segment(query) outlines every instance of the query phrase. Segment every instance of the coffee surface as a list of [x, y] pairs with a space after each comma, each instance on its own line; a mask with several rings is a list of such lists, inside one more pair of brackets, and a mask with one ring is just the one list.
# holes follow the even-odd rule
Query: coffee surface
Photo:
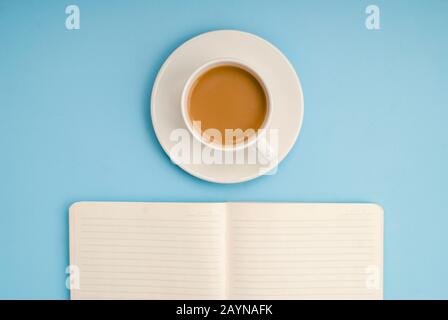
[[257, 130], [262, 126], [267, 114], [267, 99], [265, 93], [261, 84], [252, 74], [245, 70], [235, 66], [225, 65], [213, 68], [200, 75], [193, 84], [189, 95], [188, 104], [188, 110], [189, 116], [192, 121], [201, 121], [201, 131], [209, 129], [218, 129], [222, 137], [222, 144], [229, 141], [224, 141], [226, 129], [241, 129], [244, 131], [251, 129]]

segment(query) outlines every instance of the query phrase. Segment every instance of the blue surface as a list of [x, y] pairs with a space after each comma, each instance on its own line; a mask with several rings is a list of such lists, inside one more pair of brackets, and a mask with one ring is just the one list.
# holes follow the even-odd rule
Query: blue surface
[[[92, 1], [0, 1], [0, 298], [69, 298], [65, 283], [65, 268], [68, 263], [68, 206], [77, 200], [154, 201], [251, 201], [376, 202], [385, 208], [385, 298], [448, 298], [448, 212], [447, 208], [448, 154], [448, 1], [373, 1], [381, 10], [381, 31], [369, 31], [364, 27], [365, 9], [372, 1], [228, 1]], [[187, 39], [202, 32], [224, 28], [239, 29], [260, 35], [280, 48], [292, 62], [301, 77], [305, 98], [305, 119], [299, 140], [276, 174], [238, 185], [217, 185], [195, 179], [170, 163], [155, 138], [150, 119], [149, 96], [156, 73], [170, 52]], [[81, 30], [69, 31], [65, 28], [65, 6], [76, 3], [81, 9]]]

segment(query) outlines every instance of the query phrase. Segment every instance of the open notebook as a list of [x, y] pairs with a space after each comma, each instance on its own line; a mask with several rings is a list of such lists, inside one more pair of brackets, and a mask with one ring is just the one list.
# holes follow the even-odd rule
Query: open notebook
[[371, 204], [313, 204], [291, 203], [127, 203], [105, 202], [78, 202], [70, 207], [70, 261], [72, 273], [71, 299], [381, 299], [383, 294], [383, 210], [379, 206]]

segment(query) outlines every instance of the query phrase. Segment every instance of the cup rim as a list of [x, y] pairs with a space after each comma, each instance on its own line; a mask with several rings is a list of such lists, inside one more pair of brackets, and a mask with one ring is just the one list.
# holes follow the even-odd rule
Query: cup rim
[[[188, 78], [183, 88], [181, 96], [181, 111], [183, 120], [187, 128], [194, 138], [202, 144], [216, 150], [225, 151], [236, 151], [248, 148], [257, 142], [263, 134], [266, 128], [268, 128], [270, 124], [272, 116], [272, 108], [273, 106], [271, 94], [266, 83], [257, 71], [248, 63], [239, 59], [231, 58], [216, 58], [206, 62], [197, 68], [195, 70]], [[255, 77], [262, 87], [266, 96], [267, 102], [267, 112], [263, 124], [257, 131], [248, 141], [240, 143], [236, 145], [226, 145], [213, 143], [205, 141], [200, 133], [195, 130], [188, 115], [188, 96], [194, 82], [204, 73], [214, 67], [219, 66], [220, 65], [234, 65], [250, 73]]]

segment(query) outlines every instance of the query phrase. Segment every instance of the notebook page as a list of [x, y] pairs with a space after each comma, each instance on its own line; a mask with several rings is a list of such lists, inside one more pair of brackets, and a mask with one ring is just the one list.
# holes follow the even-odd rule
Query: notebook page
[[383, 241], [383, 211], [379, 206], [367, 204], [320, 204], [268, 203], [239, 203], [228, 205], [228, 245], [229, 269], [227, 282], [229, 299], [382, 299]]
[[[79, 289], [71, 289], [71, 299], [224, 299], [225, 270], [224, 249], [225, 206], [221, 204], [193, 203], [115, 203], [81, 202], [73, 205], [70, 209], [70, 259], [71, 267], [79, 276]], [[71, 280], [77, 279], [76, 274]]]

